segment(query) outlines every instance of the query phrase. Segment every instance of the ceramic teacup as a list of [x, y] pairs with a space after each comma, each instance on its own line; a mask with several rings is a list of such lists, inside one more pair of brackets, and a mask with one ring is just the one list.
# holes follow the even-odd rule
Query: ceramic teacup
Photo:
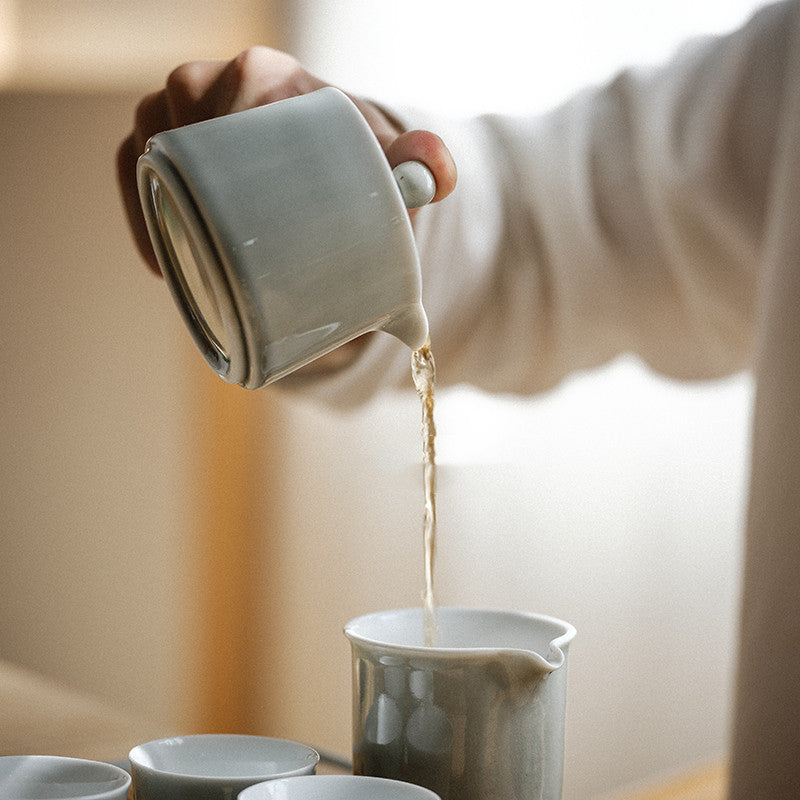
[[4, 800], [94, 800], [125, 800], [131, 783], [130, 775], [119, 767], [106, 763], [73, 758], [40, 755], [0, 757], [0, 797]]
[[254, 389], [277, 379], [367, 331], [384, 330], [416, 350], [426, 342], [428, 325], [421, 303], [420, 266], [406, 205], [410, 193], [399, 186], [420, 185], [419, 174], [427, 175], [435, 192], [432, 175], [418, 162], [406, 162], [411, 169], [396, 179], [374, 134], [352, 101], [337, 89], [327, 87], [311, 93], [161, 133], [151, 138], [138, 164], [139, 193], [150, 236], [164, 276], [193, 339], [210, 366], [226, 381]]
[[278, 778], [313, 774], [319, 760], [319, 754], [310, 747], [286, 740], [255, 736], [216, 734], [207, 734], [162, 739], [139, 745], [131, 750], [129, 757], [132, 769], [135, 800], [235, 800], [240, 791], [253, 784]]
[[318, 776], [290, 778], [254, 785], [239, 794], [239, 800], [439, 800], [438, 796], [428, 789], [404, 782], [375, 777], [342, 775]]

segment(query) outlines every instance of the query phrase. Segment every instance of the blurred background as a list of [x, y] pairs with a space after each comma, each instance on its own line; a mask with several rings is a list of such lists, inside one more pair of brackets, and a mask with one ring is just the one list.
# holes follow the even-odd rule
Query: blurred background
[[[323, 78], [389, 103], [458, 116], [484, 111], [539, 112], [625, 64], [661, 62], [686, 36], [730, 30], [759, 5], [754, 0], [495, 2], [468, 10], [454, 0], [320, 0], [139, 0], [0, 0], [0, 200], [2, 367], [0, 390], [0, 665], [137, 720], [136, 735], [219, 730], [283, 735], [347, 755], [350, 725], [349, 650], [340, 629], [349, 618], [375, 609], [418, 604], [422, 587], [422, 497], [418, 402], [413, 390], [380, 397], [356, 413], [338, 414], [268, 389], [250, 394], [217, 381], [194, 350], [163, 287], [138, 261], [117, 198], [113, 159], [142, 94], [160, 87], [173, 65], [194, 58], [228, 58], [254, 42], [290, 50]], [[725, 757], [732, 679], [752, 386], [746, 375], [692, 386], [665, 381], [626, 357], [601, 370], [576, 376], [548, 395], [524, 400], [456, 388], [437, 394], [439, 465], [438, 602], [520, 608], [563, 617], [579, 629], [571, 654], [564, 798], [591, 798]], [[0, 753], [15, 722], [0, 707]]]

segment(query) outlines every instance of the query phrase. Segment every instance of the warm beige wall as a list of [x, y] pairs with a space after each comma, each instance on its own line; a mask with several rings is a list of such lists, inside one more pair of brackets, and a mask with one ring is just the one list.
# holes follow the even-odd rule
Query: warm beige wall
[[160, 86], [171, 67], [191, 58], [225, 58], [254, 43], [278, 45], [282, 37], [283, 0], [179, 0], [166, 6], [157, 0], [99, 6], [94, 0], [0, 0], [0, 261], [4, 290], [0, 295], [0, 323], [3, 340], [0, 447], [0, 657], [155, 719], [155, 728], [188, 731], [207, 720], [208, 680], [201, 674], [213, 645], [206, 618], [211, 607], [203, 583], [211, 567], [208, 529], [220, 520], [208, 511], [208, 491], [219, 476], [208, 452], [230, 461], [222, 449], [209, 448], [216, 418], [224, 429], [238, 405], [220, 407], [207, 387], [213, 377], [191, 346], [163, 285], [140, 266], [123, 219], [114, 179], [114, 150], [131, 125], [135, 105], [144, 93]]
[[114, 150], [130, 123], [134, 99], [130, 94], [0, 94], [0, 268], [3, 278], [0, 305], [2, 387], [0, 391], [0, 656], [174, 725], [184, 712], [183, 690], [189, 643], [180, 634], [186, 608], [181, 598], [184, 511], [181, 492], [186, 433], [182, 424], [182, 332], [162, 284], [139, 265], [121, 215], [114, 179]]
[[49, 88], [104, 87], [111, 89], [157, 84], [175, 64], [197, 58], [228, 58], [249, 44], [273, 42], [279, 37], [280, 0], [170, 0], [139, 0], [135, 3], [99, 3], [95, 0], [70, 0], [63, 2], [48, 0], [0, 0], [0, 79], [16, 86]]

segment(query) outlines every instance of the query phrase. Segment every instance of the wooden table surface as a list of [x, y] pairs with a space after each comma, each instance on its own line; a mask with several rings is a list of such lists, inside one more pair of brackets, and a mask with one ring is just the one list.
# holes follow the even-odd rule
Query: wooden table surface
[[722, 763], [714, 763], [670, 778], [645, 784], [638, 788], [609, 796], [606, 800], [725, 800], [727, 789], [727, 766]]
[[[644, 783], [638, 788], [606, 796], [603, 800], [726, 800], [727, 768], [723, 763], [715, 763], [666, 779]], [[318, 774], [345, 774], [349, 771], [340, 764], [330, 762], [323, 758], [318, 769]]]

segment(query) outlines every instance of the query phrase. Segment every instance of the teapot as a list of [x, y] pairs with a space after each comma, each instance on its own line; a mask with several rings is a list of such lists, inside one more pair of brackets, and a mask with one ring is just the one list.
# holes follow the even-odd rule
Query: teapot
[[274, 381], [368, 331], [385, 330], [415, 350], [426, 342], [429, 324], [422, 305], [419, 261], [407, 210], [429, 203], [436, 191], [434, 178], [425, 165], [411, 160], [391, 170], [376, 137], [353, 102], [340, 90], [328, 86], [314, 92], [153, 135], [137, 164], [137, 180], [142, 208], [160, 268], [193, 339], [209, 366], [224, 380], [253, 390]]

